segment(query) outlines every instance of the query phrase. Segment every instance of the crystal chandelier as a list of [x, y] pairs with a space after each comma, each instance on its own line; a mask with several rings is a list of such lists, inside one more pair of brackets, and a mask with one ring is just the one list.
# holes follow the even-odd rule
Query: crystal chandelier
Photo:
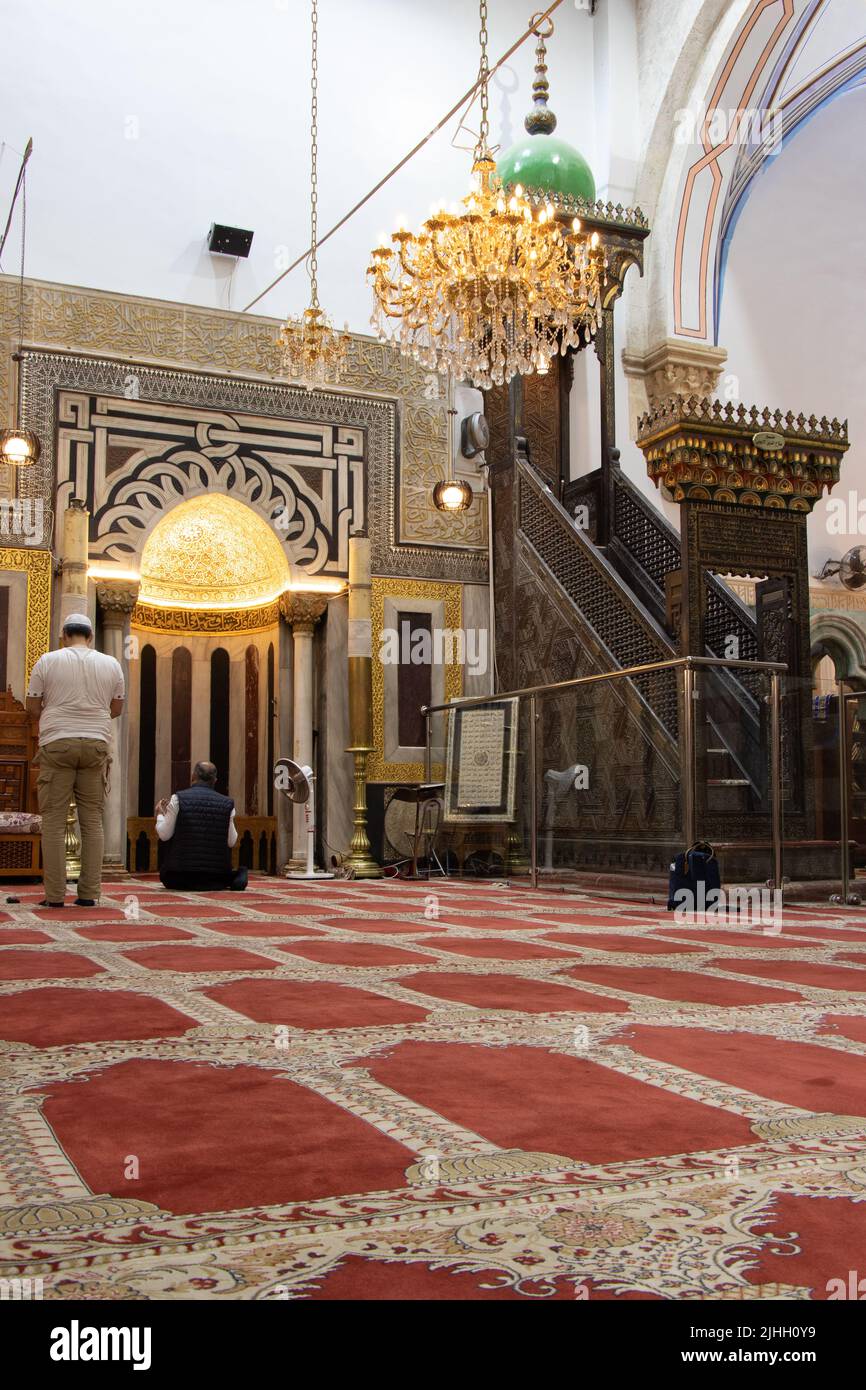
[[536, 209], [519, 186], [507, 197], [489, 147], [487, 25], [487, 0], [481, 0], [480, 131], [474, 155], [473, 187], [459, 211], [447, 213], [441, 205], [416, 234], [401, 228], [390, 237], [393, 245], [374, 248], [368, 274], [376, 301], [371, 322], [383, 341], [389, 338], [425, 367], [450, 372], [482, 389], [506, 382], [516, 374], [545, 370], [556, 353], [578, 346], [596, 331], [601, 319], [605, 256], [597, 235], [587, 236], [577, 219], [562, 224], [550, 202]]
[[310, 283], [310, 304], [301, 316], [290, 316], [280, 331], [279, 340], [284, 349], [285, 368], [289, 376], [298, 380], [309, 391], [326, 384], [338, 382], [345, 368], [351, 340], [347, 324], [342, 332], [336, 331], [319, 303], [317, 278], [318, 210], [317, 138], [318, 130], [318, 2], [312, 0], [311, 131], [311, 248], [308, 264]]

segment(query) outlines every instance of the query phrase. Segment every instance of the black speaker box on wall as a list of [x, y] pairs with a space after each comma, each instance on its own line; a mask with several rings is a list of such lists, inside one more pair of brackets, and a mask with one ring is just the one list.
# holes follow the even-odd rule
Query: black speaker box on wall
[[211, 226], [208, 236], [208, 249], [213, 253], [222, 254], [237, 257], [248, 257], [254, 233], [246, 230], [215, 223]]

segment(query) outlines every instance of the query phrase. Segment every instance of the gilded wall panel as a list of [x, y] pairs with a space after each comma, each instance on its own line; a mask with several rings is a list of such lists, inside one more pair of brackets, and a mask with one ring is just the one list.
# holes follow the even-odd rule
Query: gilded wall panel
[[50, 648], [50, 616], [52, 573], [52, 559], [49, 551], [16, 546], [0, 548], [0, 571], [24, 572], [27, 576], [26, 661], [25, 680], [29, 682], [30, 674], [37, 659]]
[[[373, 750], [368, 761], [368, 780], [372, 782], [422, 782], [425, 774], [423, 762], [395, 762], [386, 760], [386, 721], [396, 719], [397, 713], [393, 699], [386, 698], [385, 668], [380, 658], [385, 622], [386, 603], [389, 599], [402, 600], [419, 609], [424, 606], [444, 613], [445, 627], [454, 632], [461, 630], [463, 586], [459, 584], [439, 583], [374, 577], [372, 581], [371, 608], [372, 626]], [[455, 660], [444, 665], [444, 699], [450, 700], [461, 696], [463, 687], [463, 670]]]

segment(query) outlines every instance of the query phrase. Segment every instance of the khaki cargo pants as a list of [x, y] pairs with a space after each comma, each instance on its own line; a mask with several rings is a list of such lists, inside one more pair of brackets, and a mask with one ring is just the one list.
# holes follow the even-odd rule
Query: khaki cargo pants
[[66, 738], [52, 741], [39, 747], [38, 798], [42, 824], [43, 877], [46, 901], [63, 902], [66, 888], [65, 839], [67, 815], [71, 798], [75, 796], [81, 835], [81, 871], [78, 883], [78, 897], [97, 900], [100, 895], [104, 845], [103, 810], [110, 766], [110, 746], [103, 741], [87, 738]]

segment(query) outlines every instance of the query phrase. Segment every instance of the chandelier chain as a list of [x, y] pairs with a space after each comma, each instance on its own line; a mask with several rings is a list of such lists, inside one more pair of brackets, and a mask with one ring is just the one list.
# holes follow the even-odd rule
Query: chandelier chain
[[489, 141], [489, 95], [488, 91], [489, 77], [489, 63], [487, 50], [488, 40], [487, 20], [488, 14], [487, 0], [480, 0], [480, 27], [479, 38], [481, 51], [479, 76], [481, 81], [480, 100], [481, 118], [477, 151], [477, 155], [481, 155], [487, 149]]
[[24, 284], [25, 262], [26, 224], [26, 169], [22, 175], [21, 190], [21, 248], [18, 305], [18, 345], [19, 355], [23, 346], [24, 326]]
[[[584, 231], [580, 221], [550, 199], [526, 195], [520, 185], [504, 187], [489, 147], [488, 0], [480, 0], [480, 63], [477, 87], [480, 94], [480, 130], [474, 158], [472, 189], [459, 206], [448, 209], [441, 199], [416, 234], [401, 225], [391, 238], [373, 249], [368, 274], [376, 298], [372, 322], [383, 342], [390, 339], [425, 368], [452, 373], [455, 380], [468, 380], [483, 390], [515, 376], [547, 371], [554, 357], [587, 343], [600, 325], [607, 265], [606, 252], [597, 233]], [[533, 16], [531, 27], [543, 45], [543, 22], [551, 10]], [[535, 102], [545, 106], [546, 83], [539, 67]]]
[[317, 170], [318, 158], [318, 0], [312, 0], [312, 52], [311, 75], [311, 248], [309, 264], [311, 287], [311, 302], [313, 307], [319, 307], [317, 276], [318, 268], [317, 255], [318, 233], [318, 174]]
[[311, 244], [307, 259], [310, 284], [310, 303], [302, 315], [288, 317], [280, 332], [286, 370], [308, 390], [338, 381], [346, 368], [351, 341], [347, 326], [342, 332], [335, 331], [331, 320], [320, 306], [318, 288], [318, 0], [311, 0], [311, 67], [310, 216]]

